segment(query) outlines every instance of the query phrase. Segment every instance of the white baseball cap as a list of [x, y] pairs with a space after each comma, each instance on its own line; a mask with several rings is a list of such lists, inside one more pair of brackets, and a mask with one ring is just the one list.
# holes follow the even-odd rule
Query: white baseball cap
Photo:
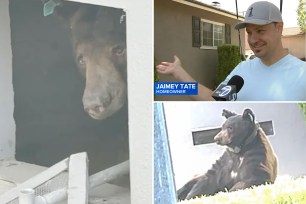
[[283, 22], [281, 13], [279, 9], [273, 4], [267, 1], [258, 1], [260, 2], [256, 2], [249, 6], [249, 7], [245, 15], [245, 19], [243, 22], [239, 23], [235, 26], [235, 29], [241, 29], [246, 27], [246, 24], [265, 25], [274, 22]]

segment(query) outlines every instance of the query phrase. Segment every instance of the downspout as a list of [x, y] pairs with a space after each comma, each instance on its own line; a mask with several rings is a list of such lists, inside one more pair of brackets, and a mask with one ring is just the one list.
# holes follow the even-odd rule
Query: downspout
[[35, 191], [31, 188], [28, 188], [20, 190], [19, 197], [19, 204], [35, 204]]
[[[238, 31], [239, 43], [240, 53], [242, 54], [241, 39], [240, 32], [239, 28]], [[236, 8], [236, 17], [239, 22], [238, 11], [238, 7], [237, 0], [235, 0]]]
[[282, 14], [282, 10], [283, 0], [280, 0], [280, 11]]

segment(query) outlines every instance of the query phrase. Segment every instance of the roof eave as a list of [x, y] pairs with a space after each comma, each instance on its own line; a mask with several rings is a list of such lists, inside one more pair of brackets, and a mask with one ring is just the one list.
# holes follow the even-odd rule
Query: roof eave
[[[190, 6], [204, 10], [214, 13], [216, 13], [220, 15], [226, 16], [235, 19], [237, 19], [237, 16], [235, 14], [225, 10], [213, 7], [198, 1], [192, 0], [173, 0], [171, 1], [175, 1], [175, 2]], [[244, 17], [239, 15], [238, 18], [241, 21], [245, 20], [244, 19]]]

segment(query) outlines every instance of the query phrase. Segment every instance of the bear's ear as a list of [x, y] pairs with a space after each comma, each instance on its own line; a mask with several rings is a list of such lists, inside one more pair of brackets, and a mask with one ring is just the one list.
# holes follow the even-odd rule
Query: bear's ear
[[238, 115], [237, 114], [228, 110], [224, 109], [223, 110], [222, 116], [223, 116], [227, 119], [232, 116]]
[[125, 32], [126, 28], [125, 25], [126, 17], [125, 13], [122, 9], [106, 7], [100, 7], [96, 14], [95, 21], [96, 19], [96, 26], [103, 27], [104, 32], [109, 30], [110, 31], [114, 30], [123, 31]]
[[55, 7], [53, 15], [57, 18], [63, 23], [65, 27], [69, 27], [70, 25], [70, 20], [71, 18], [80, 7], [80, 3], [76, 2], [72, 2], [68, 1], [58, 0], [57, 6]]
[[250, 121], [253, 123], [255, 122], [255, 116], [251, 109], [248, 109], [248, 108], [244, 110], [243, 115], [242, 117], [244, 117], [242, 118]]
[[79, 9], [80, 5], [80, 3], [67, 1], [60, 0], [55, 8], [55, 10], [54, 15], [60, 18], [67, 19], [71, 18], [75, 12]]

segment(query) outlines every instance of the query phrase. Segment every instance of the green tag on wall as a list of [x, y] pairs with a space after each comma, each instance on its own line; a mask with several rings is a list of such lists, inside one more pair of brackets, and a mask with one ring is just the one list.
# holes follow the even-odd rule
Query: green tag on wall
[[59, 4], [53, 1], [54, 0], [50, 0], [44, 4], [43, 13], [44, 11], [44, 16], [46, 16], [51, 15], [54, 11], [55, 7]]

